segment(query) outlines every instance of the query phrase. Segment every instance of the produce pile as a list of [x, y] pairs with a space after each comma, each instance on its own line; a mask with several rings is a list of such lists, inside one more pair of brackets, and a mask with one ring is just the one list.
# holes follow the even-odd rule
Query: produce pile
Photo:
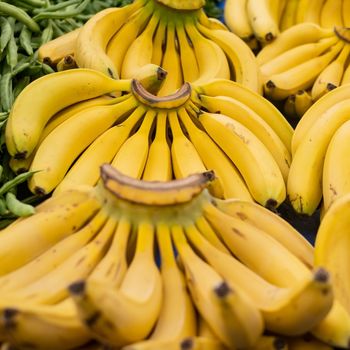
[[[306, 1], [302, 0], [227, 0], [224, 5], [224, 23], [215, 17], [222, 14], [217, 2], [201, 0], [146, 0], [120, 1], [72, 0], [52, 2], [45, 0], [15, 0], [8, 3], [0, 0], [1, 38], [0, 115], [1, 138], [0, 207], [0, 300], [0, 350], [52, 350], [87, 349], [152, 350], [227, 349], [258, 350], [350, 348], [350, 316], [348, 270], [350, 192], [348, 151], [350, 147], [350, 57], [349, 0]], [[314, 246], [295, 229], [297, 221], [316, 224]]]

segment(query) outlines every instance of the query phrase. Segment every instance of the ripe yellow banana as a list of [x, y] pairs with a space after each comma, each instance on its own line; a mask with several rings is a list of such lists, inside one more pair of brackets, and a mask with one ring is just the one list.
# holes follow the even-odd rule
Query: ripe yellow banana
[[315, 81], [312, 87], [311, 92], [312, 100], [315, 101], [321, 97], [329, 91], [337, 87], [341, 84], [345, 66], [347, 62], [350, 52], [350, 44], [345, 44], [342, 50], [339, 54], [337, 58], [326, 67], [320, 74]]
[[339, 127], [334, 134], [327, 148], [324, 162], [322, 178], [323, 196], [325, 210], [327, 211], [329, 208], [337, 199], [350, 192], [349, 181], [348, 181], [350, 173], [350, 166], [346, 152], [349, 148], [350, 132], [350, 121], [347, 121]]
[[[41, 170], [33, 175], [29, 182], [29, 187], [32, 192], [38, 194], [45, 194], [49, 193], [61, 182], [70, 166], [81, 153], [85, 149], [99, 136], [109, 128], [122, 116], [136, 107], [137, 103], [134, 97], [131, 97], [119, 103], [117, 98], [114, 105], [98, 106], [91, 107], [78, 113], [57, 127], [43, 140], [35, 154], [31, 167], [32, 170]], [[67, 141], [62, 143], [63, 138]]]
[[111, 164], [123, 174], [135, 178], [141, 178], [145, 167], [149, 151], [149, 140], [152, 127], [156, 114], [156, 110], [150, 110], [146, 111], [143, 106], [139, 106], [140, 112], [145, 115], [141, 125], [137, 131], [123, 143], [113, 160]]
[[348, 64], [347, 68], [345, 68], [341, 83], [341, 85], [349, 84], [350, 82], [350, 64]]
[[217, 111], [237, 121], [250, 130], [265, 146], [271, 153], [279, 167], [285, 181], [287, 181], [288, 174], [291, 161], [291, 156], [288, 150], [282, 141], [272, 128], [255, 112], [246, 105], [233, 98], [225, 96], [217, 96], [213, 97], [204, 95], [199, 96], [201, 103], [209, 112], [214, 113]]
[[168, 142], [167, 129], [167, 112], [163, 111], [159, 111], [156, 117], [156, 128], [155, 132], [154, 137], [149, 148], [149, 151], [144, 171], [142, 177], [143, 180], [150, 181], [170, 181], [172, 178], [171, 153]]
[[297, 117], [296, 113], [295, 104], [295, 94], [291, 94], [293, 95], [289, 95], [285, 100], [283, 106], [283, 111], [285, 116], [291, 118], [291, 119], [295, 119]]
[[305, 9], [304, 18], [304, 22], [312, 22], [318, 24], [320, 24], [320, 16], [323, 5], [325, 1], [326, 0], [309, 0], [307, 5]]
[[343, 18], [342, 17], [343, 22], [343, 26], [349, 28], [350, 26], [350, 1], [348, 0], [343, 0], [342, 10], [342, 14]]
[[[232, 81], [218, 79], [200, 85], [195, 87], [196, 92], [200, 95], [202, 94], [210, 96], [227, 96], [235, 99], [238, 101], [250, 106], [250, 108], [265, 120], [282, 140], [288, 150], [291, 150], [291, 142], [293, 133], [293, 129], [288, 122], [273, 104], [250, 89]], [[254, 100], [253, 104], [250, 102]]]
[[[231, 75], [235, 81], [246, 86], [252, 90], [261, 94], [262, 92], [262, 88], [258, 73], [259, 69], [254, 55], [244, 42], [231, 32], [222, 30], [211, 30], [198, 23], [198, 28], [201, 32], [201, 33], [214, 42], [224, 51], [232, 69]], [[226, 78], [221, 75], [215, 77], [222, 78]]]
[[284, 201], [286, 193], [284, 180], [280, 170], [272, 155], [260, 140], [247, 128], [237, 121], [222, 114], [209, 113], [205, 112], [198, 116], [199, 121], [207, 132], [231, 160], [242, 175], [253, 198], [258, 202], [264, 206], [271, 207], [276, 207]]
[[130, 15], [144, 4], [144, 0], [139, 0], [127, 6], [108, 8], [97, 13], [87, 21], [81, 29], [77, 37], [75, 46], [74, 55], [76, 61], [79, 67], [93, 69], [101, 72], [111, 78], [118, 79], [119, 75], [114, 63], [107, 54], [106, 49], [108, 43], [117, 30], [120, 28]]
[[118, 80], [111, 79], [99, 72], [88, 69], [74, 69], [55, 73], [44, 76], [36, 80], [27, 86], [21, 93], [14, 104], [9, 117], [6, 128], [6, 142], [9, 153], [16, 158], [27, 158], [36, 146], [39, 140], [42, 131], [49, 120], [58, 112], [64, 108], [78, 102], [116, 91], [126, 91], [130, 89], [130, 81]]
[[322, 197], [322, 173], [324, 166], [324, 160], [328, 146], [333, 135], [340, 126], [349, 119], [350, 104], [350, 100], [346, 100], [335, 105], [322, 114], [305, 136], [299, 145], [294, 155], [290, 169], [287, 185], [287, 191], [289, 199], [294, 209], [299, 213], [310, 215], [314, 212], [319, 204]]
[[193, 122], [187, 111], [184, 109], [179, 109], [178, 114], [189, 135], [191, 141], [195, 147], [203, 162], [207, 169], [214, 170], [223, 191], [224, 198], [233, 198], [231, 197], [241, 198], [247, 200], [253, 200], [244, 181], [236, 168], [229, 159], [206, 133], [197, 127]]
[[309, 92], [305, 90], [299, 90], [295, 95], [295, 111], [298, 118], [302, 118], [305, 113], [311, 107], [313, 103], [311, 96]]
[[333, 30], [321, 28], [319, 25], [312, 23], [306, 22], [293, 26], [279, 35], [279, 37], [270, 44], [265, 46], [260, 52], [257, 56], [259, 67], [282, 53], [294, 47], [304, 44], [316, 42], [321, 39], [329, 37], [334, 36]]
[[70, 291], [76, 304], [80, 317], [95, 337], [108, 344], [118, 346], [129, 344], [144, 339], [151, 331], [159, 316], [162, 300], [162, 284], [160, 274], [155, 262], [153, 253], [154, 235], [154, 227], [149, 221], [141, 221], [138, 225], [138, 231], [136, 251], [119, 289], [112, 288], [108, 285], [91, 280], [78, 282], [70, 286]]
[[325, 28], [332, 28], [335, 26], [344, 26], [342, 18], [342, 6], [343, 0], [325, 0], [325, 1], [322, 7], [320, 15], [320, 25]]
[[279, 27], [281, 31], [282, 32], [286, 30], [296, 24], [296, 17], [298, 9], [299, 1], [300, 0], [290, 0], [288, 1], [287, 1], [286, 5], [282, 14], [282, 16], [279, 22]]
[[288, 342], [288, 349], [293, 350], [331, 350], [334, 348], [314, 338], [305, 336], [306, 337], [300, 337], [292, 338], [288, 339], [287, 344]]
[[161, 16], [153, 40], [153, 42], [152, 63], [161, 66], [162, 61], [164, 52], [164, 50], [166, 43], [166, 35], [167, 21], [165, 16]]

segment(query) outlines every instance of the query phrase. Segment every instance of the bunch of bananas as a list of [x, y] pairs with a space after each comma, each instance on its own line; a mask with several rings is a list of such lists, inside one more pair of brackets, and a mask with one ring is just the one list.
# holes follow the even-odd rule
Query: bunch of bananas
[[39, 51], [39, 56], [43, 61], [56, 63], [67, 55], [72, 55], [79, 67], [94, 69], [114, 78], [130, 79], [135, 77], [139, 71], [151, 64], [159, 65], [168, 72], [169, 76], [158, 93], [162, 96], [172, 94], [186, 82], [203, 82], [216, 78], [232, 79], [256, 91], [261, 93], [257, 63], [254, 55], [241, 39], [232, 33], [218, 20], [207, 17], [202, 8], [205, 2], [201, 0], [188, 1], [144, 0], [136, 0], [130, 5], [120, 8], [111, 8], [101, 11], [91, 18], [83, 27], [65, 35], [43, 46]]
[[327, 211], [332, 204], [344, 195], [350, 192], [349, 182], [350, 168], [347, 152], [349, 148], [350, 133], [349, 129], [350, 101], [350, 85], [346, 84], [330, 92], [315, 103], [305, 114], [296, 127], [292, 140], [292, 152], [293, 156], [287, 183], [287, 191], [291, 203], [297, 212], [310, 215], [318, 208], [323, 195], [323, 210]]
[[288, 114], [297, 113], [299, 117], [316, 101], [332, 89], [350, 82], [350, 29], [342, 27], [336, 27], [332, 29], [326, 29], [312, 23], [300, 23], [283, 32], [275, 41], [261, 50], [257, 58], [264, 85], [264, 93], [271, 100], [282, 100], [286, 99], [285, 108]]
[[[334, 296], [329, 274], [323, 267], [313, 268], [313, 248], [302, 236], [280, 217], [255, 203], [239, 200], [222, 200], [212, 197], [206, 188], [215, 175], [212, 171], [195, 174], [180, 180], [166, 182], [142, 181], [125, 176], [106, 163], [101, 168], [101, 180], [96, 187], [77, 188], [60, 193], [39, 205], [36, 214], [28, 218], [21, 218], [0, 233], [0, 315], [0, 339], [22, 349], [71, 349], [86, 343], [92, 338], [113, 348], [126, 350], [157, 349], [252, 349], [278, 349], [285, 348], [277, 338], [281, 336], [297, 336], [310, 332], [321, 341], [338, 346], [347, 346], [350, 333], [350, 316]], [[264, 330], [272, 332], [276, 336], [264, 336]]]
[[[48, 194], [57, 187], [57, 192], [78, 184], [95, 185], [99, 178], [99, 165], [104, 162], [110, 163], [123, 173], [129, 176], [146, 180], [166, 181], [211, 169], [217, 173], [218, 179], [212, 186], [213, 193], [220, 198], [234, 197], [256, 201], [265, 206], [274, 208], [284, 201], [286, 195], [285, 184], [287, 180], [291, 159], [290, 150], [292, 128], [276, 108], [260, 95], [241, 85], [228, 80], [213, 80], [201, 85], [193, 85], [186, 83], [172, 95], [160, 97], [150, 93], [144, 86], [159, 89], [166, 74], [156, 66], [143, 80], [115, 80], [99, 72], [88, 69], [76, 69], [55, 73], [41, 78], [26, 87], [17, 99], [10, 114], [6, 129], [6, 141], [9, 152], [13, 157], [11, 164], [14, 170], [30, 169], [37, 172], [30, 178], [29, 187], [34, 194]], [[112, 92], [124, 94], [117, 97], [105, 95]]]

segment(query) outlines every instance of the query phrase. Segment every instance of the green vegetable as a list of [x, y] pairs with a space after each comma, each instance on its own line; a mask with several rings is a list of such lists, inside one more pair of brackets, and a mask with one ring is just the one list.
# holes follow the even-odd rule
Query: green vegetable
[[31, 33], [26, 26], [23, 26], [23, 27], [20, 34], [19, 39], [21, 47], [24, 49], [29, 56], [33, 54], [33, 48], [31, 44]]
[[0, 187], [0, 195], [3, 195], [10, 191], [10, 190], [14, 188], [19, 184], [24, 182], [28, 180], [35, 172], [31, 171], [29, 171], [18, 175], [14, 178], [8, 181]]
[[29, 216], [35, 213], [35, 211], [34, 207], [28, 204], [26, 204], [17, 199], [15, 195], [11, 192], [7, 192], [6, 195], [6, 205], [9, 210], [14, 214], [21, 217]]
[[8, 20], [4, 17], [0, 17], [1, 32], [0, 43], [0, 52], [3, 52], [7, 45], [12, 35], [12, 29], [10, 24]]
[[11, 71], [7, 73], [3, 74], [0, 79], [0, 96], [2, 107], [4, 111], [8, 111], [11, 109], [12, 103], [12, 87], [11, 80], [12, 76]]

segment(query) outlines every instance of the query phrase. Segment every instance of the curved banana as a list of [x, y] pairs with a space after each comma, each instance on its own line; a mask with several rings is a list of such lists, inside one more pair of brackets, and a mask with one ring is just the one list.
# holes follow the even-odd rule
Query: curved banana
[[[171, 153], [168, 142], [167, 131], [167, 112], [159, 111], [156, 117], [156, 128], [154, 138], [151, 143], [144, 171], [142, 177], [143, 180], [150, 181], [170, 181], [172, 178]], [[160, 163], [160, 159], [162, 160]]]
[[267, 45], [261, 50], [257, 56], [258, 65], [260, 66], [268, 62], [282, 53], [290, 49], [304, 44], [316, 42], [321, 39], [329, 37], [334, 36], [333, 30], [325, 29], [314, 23], [306, 22], [295, 25], [281, 33], [278, 38], [268, 45]]
[[79, 157], [70, 168], [62, 180], [54, 190], [54, 194], [64, 191], [75, 186], [83, 184], [93, 186], [95, 185], [100, 177], [100, 166], [104, 163], [110, 163], [129, 136], [132, 132], [133, 129], [142, 116], [143, 112], [143, 108], [136, 108], [128, 117], [128, 118], [116, 125], [106, 131], [93, 141], [90, 145]]
[[99, 72], [88, 69], [74, 69], [55, 73], [44, 76], [34, 81], [25, 88], [17, 98], [12, 108], [6, 127], [6, 142], [9, 153], [16, 158], [27, 158], [36, 146], [38, 142], [43, 129], [49, 120], [58, 112], [64, 108], [78, 102], [116, 91], [130, 91], [130, 81], [116, 80], [110, 78]]
[[342, 18], [342, 6], [343, 0], [325, 0], [322, 7], [320, 15], [320, 25], [325, 28], [332, 28], [335, 26], [344, 26]]
[[350, 192], [349, 180], [350, 172], [350, 164], [347, 155], [347, 151], [350, 146], [350, 121], [347, 121], [339, 127], [334, 134], [327, 148], [325, 156], [322, 177], [323, 199], [326, 212], [332, 204], [340, 197]]
[[308, 91], [303, 90], [299, 90], [295, 95], [295, 111], [298, 118], [302, 118], [308, 109], [312, 106], [313, 102], [311, 96]]
[[307, 5], [305, 9], [304, 18], [304, 22], [312, 22], [318, 24], [320, 24], [320, 16], [323, 5], [325, 1], [326, 0], [309, 0]]
[[350, 63], [347, 67], [347, 68], [344, 69], [344, 73], [342, 78], [341, 85], [349, 84], [350, 82]]
[[279, 23], [279, 27], [282, 33], [283, 32], [296, 24], [296, 20], [299, 2], [299, 0], [290, 0], [288, 1], [287, 1]]
[[191, 141], [195, 147], [203, 162], [207, 169], [214, 170], [223, 191], [224, 198], [233, 198], [231, 197], [241, 198], [247, 200], [253, 200], [244, 181], [238, 171], [228, 158], [208, 135], [194, 124], [185, 108], [178, 110], [178, 114], [189, 135]]
[[199, 121], [207, 132], [232, 161], [242, 175], [253, 198], [262, 205], [270, 207], [276, 207], [284, 201], [286, 193], [284, 180], [279, 167], [270, 153], [261, 141], [248, 129], [240, 123], [222, 114], [209, 113], [205, 112], [198, 116]]
[[76, 40], [79, 34], [81, 29], [77, 27], [77, 29], [66, 33], [40, 46], [38, 50], [38, 58], [45, 63], [52, 65], [56, 65], [60, 60], [68, 55], [73, 55], [75, 50]]
[[347, 62], [350, 52], [350, 44], [345, 44], [342, 50], [339, 54], [337, 58], [326, 67], [320, 74], [315, 81], [312, 87], [311, 92], [312, 100], [315, 101], [321, 97], [329, 91], [339, 86], [342, 80], [343, 75], [345, 66]]
[[221, 79], [217, 79], [200, 85], [201, 86], [195, 86], [195, 90], [199, 95], [218, 96], [227, 96], [233, 98], [242, 103], [248, 106], [262, 118], [267, 122], [280, 138], [290, 152], [293, 132], [291, 125], [288, 122], [273, 104], [250, 89], [240, 84], [234, 83], [236, 82]]
[[[187, 279], [187, 284], [195, 304], [200, 314], [205, 320], [216, 335], [224, 344], [230, 348], [242, 348], [252, 346], [262, 333], [263, 327], [263, 321], [260, 313], [243, 293], [235, 290], [235, 301], [229, 302], [230, 307], [227, 307], [225, 300], [231, 292], [229, 287], [218, 273], [213, 268], [198, 257], [190, 247], [185, 237], [182, 226], [176, 225], [172, 225], [171, 229], [174, 242], [184, 266]], [[228, 331], [225, 324], [229, 319], [235, 326]], [[226, 310], [224, 315], [221, 304], [215, 296], [215, 293], [223, 302]], [[225, 289], [225, 293], [221, 293], [221, 289]], [[196, 276], [196, 278], [191, 278], [191, 276]]]
[[340, 126], [349, 119], [350, 105], [350, 100], [345, 100], [335, 105], [322, 114], [302, 140], [294, 155], [290, 169], [287, 185], [287, 191], [289, 199], [294, 209], [299, 213], [310, 215], [315, 211], [320, 202], [322, 195], [322, 173], [324, 166], [324, 158], [329, 144], [333, 135]]
[[135, 178], [141, 178], [146, 164], [149, 151], [149, 142], [151, 130], [156, 116], [156, 110], [150, 110], [146, 111], [142, 106], [138, 106], [139, 110], [141, 114], [140, 118], [144, 113], [144, 117], [141, 125], [137, 131], [124, 142], [113, 159], [111, 164], [123, 174]]
[[160, 274], [153, 257], [154, 229], [152, 224], [147, 221], [141, 221], [138, 225], [136, 252], [132, 261], [119, 288], [112, 288], [106, 284], [91, 280], [78, 282], [70, 286], [69, 290], [76, 304], [80, 318], [86, 325], [92, 334], [102, 342], [111, 345], [120, 346], [143, 340], [150, 332], [158, 319], [161, 308], [162, 298], [162, 284]]
[[160, 20], [159, 21], [158, 26], [154, 35], [153, 41], [152, 62], [154, 64], [161, 66], [162, 61], [164, 52], [164, 48], [166, 44], [166, 39], [167, 33], [166, 35], [167, 25], [167, 20], [166, 16], [161, 16]]
[[[235, 81], [245, 86], [258, 93], [262, 93], [262, 88], [259, 76], [259, 70], [256, 59], [253, 53], [242, 40], [234, 34], [228, 31], [220, 30], [211, 30], [199, 24], [197, 26], [201, 33], [217, 44], [225, 53], [227, 58], [229, 61], [232, 68], [232, 72], [231, 75], [234, 76]], [[224, 76], [215, 76], [219, 78], [224, 78]]]
[[213, 97], [204, 95], [199, 95], [201, 105], [206, 108], [209, 112], [214, 113], [217, 111], [237, 121], [250, 130], [266, 147], [274, 158], [280, 169], [285, 181], [287, 181], [288, 174], [291, 161], [291, 156], [288, 150], [282, 141], [272, 128], [256, 113], [246, 105], [230, 97], [224, 96], [217, 96]]
[[[62, 180], [69, 167], [85, 148], [89, 146], [96, 138], [102, 134], [109, 128], [122, 116], [129, 111], [136, 107], [137, 103], [134, 97], [131, 97], [119, 103], [117, 98], [114, 105], [100, 106], [91, 107], [80, 112], [55, 128], [42, 142], [37, 150], [30, 168], [32, 170], [40, 170], [32, 176], [29, 182], [29, 187], [32, 192], [38, 194], [46, 194], [51, 192]], [[67, 141], [62, 143], [63, 138]]]
[[349, 0], [343, 0], [342, 14], [343, 18], [343, 25], [348, 28], [350, 27], [350, 4]]
[[130, 15], [144, 4], [144, 0], [139, 0], [128, 6], [108, 8], [97, 13], [88, 20], [81, 29], [77, 37], [75, 46], [74, 55], [76, 61], [79, 67], [93, 69], [101, 72], [111, 78], [118, 79], [119, 75], [113, 61], [109, 57], [106, 52], [107, 45], [114, 34], [122, 25]]

